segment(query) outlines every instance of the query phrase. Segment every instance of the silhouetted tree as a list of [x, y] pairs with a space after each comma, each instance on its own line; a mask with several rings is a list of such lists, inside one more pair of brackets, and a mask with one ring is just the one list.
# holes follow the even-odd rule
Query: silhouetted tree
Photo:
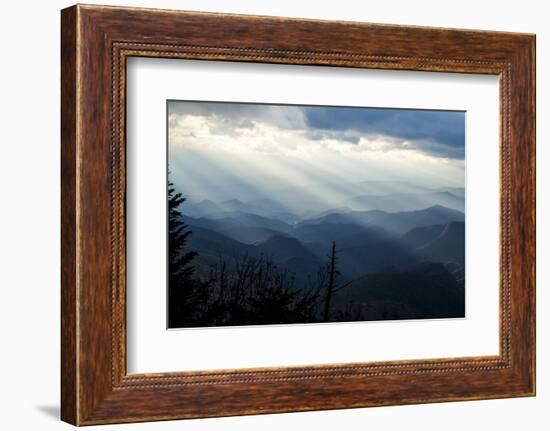
[[173, 183], [168, 182], [168, 212], [169, 254], [170, 280], [176, 282], [183, 279], [186, 279], [192, 276], [194, 269], [190, 264], [197, 255], [195, 251], [186, 251], [185, 246], [188, 236], [192, 233], [181, 218], [182, 214], [178, 208], [186, 200], [180, 192], [176, 193]]
[[337, 253], [335, 241], [332, 241], [331, 253], [329, 257], [329, 261], [325, 268], [326, 275], [323, 279], [327, 279], [324, 297], [324, 303], [322, 321], [326, 322], [330, 321], [332, 301], [335, 294], [342, 289], [348, 286], [351, 282], [345, 284], [341, 286], [338, 285], [337, 280], [340, 275], [341, 275], [337, 267]]
[[203, 322], [208, 300], [208, 282], [203, 282], [195, 277], [195, 268], [192, 264], [198, 253], [186, 249], [186, 244], [188, 237], [192, 233], [182, 219], [182, 214], [178, 209], [185, 200], [181, 193], [176, 192], [173, 184], [169, 181], [168, 186], [168, 287], [169, 294], [168, 309], [169, 327], [180, 327], [192, 325]]
[[333, 294], [335, 289], [336, 279], [338, 277], [339, 273], [336, 267], [336, 263], [337, 259], [336, 254], [336, 249], [335, 240], [332, 243], [331, 253], [328, 266], [328, 276], [329, 278], [325, 294], [324, 310], [323, 315], [323, 321], [326, 322], [329, 320], [330, 314], [330, 308]]
[[211, 296], [209, 307], [212, 319], [208, 324], [212, 326], [235, 325], [246, 325], [288, 323], [304, 323], [317, 321], [319, 297], [319, 292], [313, 289], [298, 289], [294, 287], [294, 275], [287, 270], [277, 266], [271, 258], [265, 256], [255, 257], [247, 255], [233, 256], [233, 261], [229, 262], [222, 259], [216, 265], [211, 268], [210, 278], [213, 282], [210, 286]]

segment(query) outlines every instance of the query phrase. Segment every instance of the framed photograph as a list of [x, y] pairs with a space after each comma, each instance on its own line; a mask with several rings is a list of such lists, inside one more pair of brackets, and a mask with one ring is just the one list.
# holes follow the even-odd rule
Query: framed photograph
[[81, 5], [62, 10], [62, 396], [61, 419], [76, 425], [83, 425], [528, 396], [535, 395], [535, 35]]
[[168, 129], [168, 229], [168, 329], [206, 327], [428, 319], [465, 317], [465, 217], [464, 160], [465, 112], [378, 108], [260, 104], [169, 100], [167, 105]]

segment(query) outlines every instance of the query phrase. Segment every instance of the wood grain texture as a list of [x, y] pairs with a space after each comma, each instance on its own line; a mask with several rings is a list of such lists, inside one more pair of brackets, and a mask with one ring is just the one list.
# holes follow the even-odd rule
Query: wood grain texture
[[[76, 425], [373, 406], [535, 395], [535, 198], [534, 85], [535, 39], [533, 35], [322, 21], [93, 6], [76, 6], [62, 11], [62, 419]], [[209, 60], [494, 74], [501, 77], [501, 303], [500, 354], [495, 357], [442, 358], [430, 360], [258, 369], [126, 375], [125, 338], [125, 179], [125, 140], [126, 60], [130, 56], [141, 56]]]

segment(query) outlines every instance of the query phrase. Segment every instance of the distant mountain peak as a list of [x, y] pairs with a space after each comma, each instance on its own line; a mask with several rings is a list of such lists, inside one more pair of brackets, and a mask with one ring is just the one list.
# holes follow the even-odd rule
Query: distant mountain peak
[[464, 215], [465, 214], [461, 211], [443, 206], [444, 205], [434, 205], [425, 209], [424, 211], [441, 214], [459, 215], [463, 217]]
[[275, 244], [287, 245], [289, 244], [302, 246], [302, 244], [295, 238], [291, 236], [282, 234], [276, 234], [272, 235], [264, 240], [257, 243], [255, 245], [259, 246]]
[[446, 211], [456, 211], [438, 204], [431, 206], [425, 209], [427, 210], [431, 210]]
[[231, 199], [229, 200], [225, 200], [227, 201], [220, 202], [220, 205], [235, 204], [242, 204], [243, 202], [238, 199]]

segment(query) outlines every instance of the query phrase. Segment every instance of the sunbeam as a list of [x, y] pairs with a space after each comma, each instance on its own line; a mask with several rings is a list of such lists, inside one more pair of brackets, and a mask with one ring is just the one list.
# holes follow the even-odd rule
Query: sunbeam
[[[389, 125], [393, 124], [399, 110], [368, 110], [370, 114], [363, 117], [369, 124], [358, 123], [362, 114], [359, 108], [351, 110], [354, 121], [346, 121], [338, 112], [339, 108], [190, 102], [169, 102], [169, 152], [170, 178], [191, 201], [213, 201], [223, 209], [225, 201], [239, 200], [249, 202], [268, 199], [275, 202], [279, 210], [300, 215], [308, 211], [321, 211], [345, 205], [347, 199], [358, 194], [368, 195], [397, 194], [412, 190], [418, 192], [445, 187], [464, 187], [464, 159], [454, 155], [464, 151], [453, 141], [446, 142], [444, 125], [450, 127], [449, 135], [456, 135], [455, 119], [464, 122], [456, 112], [452, 112], [452, 122], [439, 112], [430, 137], [430, 111], [417, 111], [417, 115], [422, 124], [422, 133], [414, 140], [412, 132], [388, 131]], [[342, 120], [343, 124], [331, 124], [332, 117]], [[411, 122], [415, 117], [408, 111], [407, 121]], [[320, 119], [320, 110], [324, 116]]]

